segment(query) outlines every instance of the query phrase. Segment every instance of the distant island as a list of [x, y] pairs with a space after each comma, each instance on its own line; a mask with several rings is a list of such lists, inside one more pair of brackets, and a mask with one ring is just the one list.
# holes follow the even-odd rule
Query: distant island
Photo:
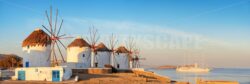
[[156, 69], [176, 69], [177, 67], [178, 66], [170, 65], [164, 65], [162, 66], [156, 67]]

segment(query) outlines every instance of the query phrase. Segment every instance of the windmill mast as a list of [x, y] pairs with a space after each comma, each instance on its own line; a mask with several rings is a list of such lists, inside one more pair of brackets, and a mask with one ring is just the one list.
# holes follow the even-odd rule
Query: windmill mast
[[134, 68], [140, 68], [141, 66], [140, 60], [146, 60], [146, 58], [141, 57], [140, 54], [140, 49], [139, 48], [135, 48], [134, 53], [135, 54], [133, 60], [134, 66], [133, 64]]
[[140, 61], [139, 55], [139, 51], [140, 53], [139, 49], [135, 49], [134, 51], [135, 53], [135, 57], [133, 59], [134, 66], [135, 68], [139, 68], [140, 66], [139, 59]]
[[49, 28], [51, 29], [49, 29], [44, 25], [41, 26], [49, 33], [50, 37], [51, 41], [52, 39], [51, 46], [51, 50], [50, 55], [48, 59], [48, 61], [50, 60], [52, 61], [51, 65], [53, 66], [57, 66], [59, 65], [59, 61], [57, 55], [56, 50], [59, 50], [57, 51], [61, 57], [62, 62], [65, 62], [64, 57], [62, 53], [62, 51], [60, 47], [61, 45], [66, 51], [66, 49], [65, 45], [61, 42], [61, 39], [72, 38], [74, 37], [65, 37], [65, 34], [62, 34], [61, 36], [60, 31], [62, 27], [63, 21], [63, 20], [62, 18], [58, 31], [57, 28], [58, 14], [58, 10], [57, 8], [56, 13], [54, 25], [53, 26], [53, 22], [52, 18], [53, 20], [52, 5], [50, 8], [50, 16], [49, 16], [47, 11], [45, 11], [45, 14], [47, 18], [49, 24]]
[[129, 37], [127, 43], [126, 41], [127, 44], [126, 45], [129, 51], [129, 67], [132, 68], [133, 68], [133, 58], [132, 53], [133, 55], [133, 49], [135, 48], [135, 44], [134, 39], [135, 38]]
[[87, 38], [88, 42], [91, 43], [91, 66], [92, 68], [95, 67], [94, 65], [96, 61], [95, 59], [96, 55], [95, 57], [95, 52], [96, 46], [95, 48], [97, 41], [98, 43], [98, 41], [100, 37], [98, 34], [98, 30], [92, 25], [89, 29], [89, 38]]
[[109, 39], [109, 43], [110, 47], [112, 53], [111, 54], [110, 61], [111, 59], [110, 64], [113, 66], [115, 66], [115, 56], [114, 58], [115, 54], [114, 56], [115, 52], [115, 46], [117, 45], [118, 41], [114, 35], [115, 34], [112, 34]]

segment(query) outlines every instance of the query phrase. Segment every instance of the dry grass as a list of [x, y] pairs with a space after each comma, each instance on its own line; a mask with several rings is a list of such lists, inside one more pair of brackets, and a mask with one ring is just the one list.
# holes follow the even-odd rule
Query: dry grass
[[161, 84], [161, 82], [156, 79], [150, 79], [142, 77], [139, 77], [132, 73], [115, 73], [113, 74], [105, 74], [97, 75], [85, 74], [81, 74], [80, 76], [80, 80], [84, 80], [85, 81], [80, 81], [77, 83], [82, 84]]
[[50, 84], [54, 83], [59, 84], [161, 84], [163, 83], [156, 79], [151, 79], [147, 78], [139, 77], [132, 73], [115, 73], [111, 74], [78, 74], [79, 78], [79, 81], [77, 82], [73, 81], [73, 79], [71, 80], [60, 82], [54, 82], [38, 81], [1, 81], [0, 83], [3, 84]]

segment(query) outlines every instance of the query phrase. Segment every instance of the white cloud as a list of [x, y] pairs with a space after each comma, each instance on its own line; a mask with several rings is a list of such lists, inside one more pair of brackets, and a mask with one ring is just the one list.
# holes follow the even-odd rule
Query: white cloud
[[[67, 27], [73, 31], [79, 30], [80, 31], [85, 31], [85, 34], [83, 33], [85, 36], [88, 29], [88, 26], [92, 24], [96, 26], [100, 31], [100, 34], [101, 32], [103, 38], [107, 38], [109, 36], [106, 34], [111, 34], [111, 31], [119, 36], [120, 36], [121, 42], [124, 46], [124, 40], [129, 37], [127, 36], [132, 36], [136, 38], [137, 40], [139, 45], [138, 46], [145, 48], [152, 48], [150, 49], [157, 48], [185, 48], [200, 48], [203, 46], [209, 45], [224, 46], [228, 46], [233, 44], [231, 43], [230, 43], [215, 39], [213, 39], [200, 35], [188, 32], [184, 32], [182, 31], [176, 30], [173, 28], [166, 27], [158, 25], [146, 24], [128, 21], [111, 21], [109, 20], [91, 19], [71, 18], [73, 17], [69, 18], [66, 18], [67, 22], [70, 22], [65, 24], [69, 25]], [[84, 28], [85, 29], [80, 29], [80, 28]]]

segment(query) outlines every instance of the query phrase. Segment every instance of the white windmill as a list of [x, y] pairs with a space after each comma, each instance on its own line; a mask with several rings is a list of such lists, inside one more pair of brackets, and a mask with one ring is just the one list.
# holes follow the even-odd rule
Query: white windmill
[[23, 66], [26, 67], [49, 67], [50, 65], [50, 59], [48, 62], [47, 59], [50, 55], [51, 49], [51, 40], [49, 35], [42, 30], [38, 28], [34, 30], [22, 43], [22, 50], [24, 51], [23, 62]]
[[146, 58], [142, 58], [140, 55], [140, 50], [139, 49], [135, 49], [134, 52], [131, 52], [135, 55], [132, 57], [133, 66], [132, 64], [133, 68], [140, 68], [140, 60], [146, 60]]
[[62, 53], [62, 50], [60, 48], [60, 44], [65, 50], [67, 49], [62, 42], [61, 39], [72, 38], [74, 37], [64, 37], [67, 35], [63, 34], [60, 34], [61, 28], [62, 28], [63, 20], [63, 18], [61, 21], [59, 26], [59, 28], [57, 24], [58, 18], [58, 8], [56, 11], [55, 21], [53, 23], [53, 18], [52, 7], [50, 7], [50, 16], [49, 16], [47, 11], [45, 11], [46, 16], [48, 21], [49, 26], [48, 27], [44, 25], [42, 25], [44, 29], [48, 32], [51, 40], [51, 50], [50, 55], [47, 60], [47, 61], [51, 60], [52, 64], [51, 62], [52, 66], [59, 65], [59, 62], [60, 64], [57, 54], [59, 53], [60, 58], [61, 56], [61, 62], [63, 62], [64, 64], [65, 60], [64, 57]]
[[113, 67], [116, 65], [115, 62], [116, 64], [115, 60], [116, 62], [115, 57], [115, 48], [118, 43], [117, 37], [113, 34], [112, 34], [109, 39], [109, 47], [111, 51], [110, 62], [110, 63]]

